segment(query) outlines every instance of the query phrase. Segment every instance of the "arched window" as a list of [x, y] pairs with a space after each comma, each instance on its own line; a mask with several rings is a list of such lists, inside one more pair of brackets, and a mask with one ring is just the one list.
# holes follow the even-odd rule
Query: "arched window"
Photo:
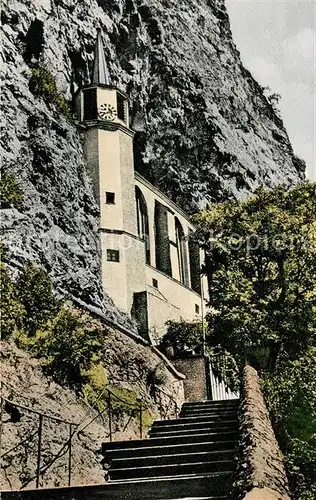
[[190, 268], [191, 288], [197, 293], [201, 296], [201, 273], [200, 252], [200, 248], [198, 243], [194, 239], [192, 229], [189, 232], [189, 254]]
[[186, 240], [184, 232], [181, 224], [179, 220], [175, 217], [175, 225], [176, 241], [178, 261], [180, 281], [184, 284], [189, 285], [189, 281], [187, 255]]
[[168, 223], [168, 210], [166, 206], [162, 204], [157, 200], [155, 200], [154, 226], [155, 230], [155, 248], [156, 264], [156, 268], [170, 276], [172, 276], [172, 272], [170, 252], [169, 232]]
[[140, 189], [136, 185], [135, 191], [136, 199], [137, 221], [137, 229], [139, 237], [145, 241], [146, 261], [147, 264], [150, 264], [150, 248], [149, 229], [148, 214], [147, 205], [144, 197]]

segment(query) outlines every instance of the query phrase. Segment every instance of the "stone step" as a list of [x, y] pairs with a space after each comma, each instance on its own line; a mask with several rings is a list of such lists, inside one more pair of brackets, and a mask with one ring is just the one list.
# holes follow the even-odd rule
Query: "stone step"
[[220, 496], [229, 494], [233, 481], [233, 471], [227, 472], [220, 472], [204, 474], [186, 474], [185, 477], [181, 476], [158, 477], [150, 479], [145, 479], [137, 478], [133, 480], [118, 480], [108, 482], [112, 489], [119, 486], [122, 488], [116, 491], [117, 496], [105, 496], [104, 498], [111, 500], [127, 500], [131, 499], [135, 500], [170, 499], [181, 499], [189, 497], [207, 497], [214, 492]]
[[132, 467], [142, 467], [158, 465], [162, 465], [179, 464], [199, 462], [209, 462], [219, 460], [234, 460], [236, 453], [236, 448], [225, 450], [215, 450], [194, 452], [180, 453], [181, 450], [177, 453], [161, 455], [153, 455], [141, 457], [130, 456], [122, 458], [113, 458], [111, 461], [111, 465], [114, 469], [125, 468], [127, 463]]
[[209, 409], [213, 411], [238, 411], [239, 405], [234, 405], [236, 404], [230, 405], [215, 405], [209, 404], [197, 405], [184, 403], [181, 408], [184, 409], [186, 408], [199, 410], [202, 409]]
[[[109, 473], [110, 480], [143, 478], [169, 476], [184, 476], [187, 474], [194, 474], [214, 472], [233, 472], [236, 466], [234, 460], [220, 460], [222, 461], [202, 462], [179, 464], [159, 465], [139, 467], [134, 468], [132, 467], [114, 469], [114, 463], [112, 463]], [[127, 461], [126, 465], [128, 466], [131, 464]]]
[[167, 431], [171, 429], [200, 428], [207, 427], [211, 427], [216, 428], [224, 426], [233, 426], [238, 427], [238, 418], [233, 419], [229, 418], [230, 419], [206, 419], [196, 420], [194, 417], [191, 422], [187, 422], [186, 419], [171, 420], [163, 421], [154, 421], [151, 427], [151, 430], [158, 429], [162, 432], [166, 430]]
[[[102, 452], [105, 457], [105, 461], [120, 458], [128, 459], [129, 457], [140, 458], [154, 456], [160, 456], [173, 454], [189, 454], [202, 452], [219, 451], [225, 451], [233, 449], [236, 447], [236, 440], [214, 441], [207, 440], [199, 442], [193, 442], [184, 444], [182, 443], [170, 446], [168, 441], [161, 445], [152, 446], [151, 444], [153, 440], [147, 441], [147, 446], [138, 447], [136, 446], [127, 448], [119, 447], [111, 449], [107, 446], [111, 443], [103, 443], [102, 448]], [[131, 441], [131, 443], [135, 443], [135, 441]]]
[[193, 424], [191, 427], [179, 428], [174, 428], [174, 427], [170, 429], [164, 428], [161, 431], [160, 428], [154, 428], [149, 431], [149, 438], [168, 437], [187, 435], [201, 434], [205, 434], [217, 432], [221, 432], [221, 433], [237, 431], [236, 425], [228, 426], [224, 425], [215, 427], [211, 426], [207, 426], [195, 428], [194, 429]]
[[[191, 497], [179, 498], [173, 500], [229, 500], [229, 497], [225, 495], [226, 496], [220, 496], [204, 497], [206, 496], [200, 497]], [[159, 499], [162, 500], [168, 500], [166, 499]]]
[[[228, 500], [229, 498], [229, 497], [225, 495], [226, 496], [220, 496], [204, 497], [206, 496], [200, 497], [189, 497], [173, 499], [176, 500]], [[166, 499], [159, 499], [162, 500], [168, 500]]]
[[183, 423], [208, 422], [214, 422], [232, 420], [238, 421], [237, 415], [234, 413], [228, 415], [222, 414], [210, 415], [198, 415], [182, 417], [177, 419], [163, 420], [155, 420], [154, 423], [156, 425], [162, 426], [170, 424], [171, 425], [175, 425]]
[[122, 448], [122, 449], [131, 448], [135, 448], [159, 446], [167, 445], [171, 447], [174, 445], [178, 444], [199, 443], [204, 442], [223, 441], [236, 440], [238, 436], [238, 431], [232, 430], [223, 432], [219, 430], [220, 431], [195, 434], [185, 434], [178, 436], [165, 436], [156, 438], [154, 437], [147, 440], [135, 440], [112, 442], [106, 443], [106, 449], [108, 450]]
[[235, 417], [238, 415], [236, 410], [216, 410], [216, 411], [205, 408], [206, 409], [184, 409], [186, 408], [180, 410], [179, 418], [185, 417], [198, 416], [206, 416], [213, 417], [228, 416]]
[[[86, 499], [93, 500], [193, 500], [225, 500], [230, 490], [232, 483], [232, 477], [231, 473], [214, 473], [216, 474], [190, 475], [183, 477], [170, 477], [146, 479], [141, 479], [125, 481], [110, 482], [100, 485], [80, 486], [51, 488], [35, 490], [27, 490], [15, 492], [9, 491], [1, 493], [1, 500], [15, 500], [19, 498], [26, 500], [82, 500]], [[215, 497], [210, 496], [212, 490], [216, 491]]]
[[207, 409], [211, 411], [217, 412], [226, 411], [238, 411], [239, 405], [211, 405], [207, 404], [203, 405], [191, 405], [184, 403], [181, 408], [184, 409], [199, 410], [203, 410]]
[[239, 399], [232, 399], [228, 400], [215, 400], [195, 401], [188, 401], [184, 403], [183, 402], [183, 406], [189, 406], [187, 405], [194, 406], [202, 406], [206, 405], [219, 406], [227, 406], [234, 405], [238, 406], [240, 401]]
[[205, 408], [210, 408], [215, 411], [230, 410], [232, 410], [237, 411], [239, 407], [239, 404], [233, 403], [234, 404], [224, 405], [216, 405], [209, 403], [199, 404], [187, 403], [183, 403], [182, 408], [189, 408], [193, 409], [198, 410]]

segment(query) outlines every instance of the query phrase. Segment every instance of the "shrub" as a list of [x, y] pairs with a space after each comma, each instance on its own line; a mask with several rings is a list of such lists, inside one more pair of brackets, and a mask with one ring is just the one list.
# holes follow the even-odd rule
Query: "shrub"
[[190, 351], [194, 351], [200, 353], [202, 352], [203, 338], [203, 324], [200, 322], [187, 322], [183, 320], [179, 322], [175, 321], [169, 321], [166, 323], [167, 327], [167, 332], [162, 339], [162, 346], [171, 346], [174, 350], [174, 354], [180, 354], [184, 352]]
[[83, 321], [72, 313], [70, 309], [63, 307], [59, 312], [53, 321], [51, 327], [38, 334], [38, 354], [45, 357], [45, 362], [46, 372], [52, 375], [56, 381], [62, 385], [66, 385], [79, 391], [88, 380], [87, 371], [91, 368], [93, 364], [98, 362], [101, 354], [103, 336], [100, 330], [85, 329], [85, 325]]
[[32, 75], [29, 82], [29, 89], [35, 96], [42, 97], [47, 104], [53, 104], [57, 110], [66, 116], [66, 118], [70, 119], [72, 115], [70, 108], [68, 104], [63, 97], [58, 93], [55, 79], [51, 73], [46, 69], [42, 67], [36, 67], [32, 69]]
[[23, 210], [23, 193], [19, 187], [14, 174], [10, 173], [4, 168], [1, 175], [0, 184], [0, 200], [1, 208], [9, 208], [13, 207], [19, 210]]
[[15, 288], [14, 283], [11, 279], [9, 273], [2, 263], [0, 266], [1, 278], [1, 338], [4, 339], [9, 337], [16, 333], [21, 325], [21, 320], [24, 315], [23, 307], [17, 299], [15, 295]]
[[43, 328], [47, 321], [53, 318], [57, 313], [61, 304], [53, 295], [52, 284], [50, 278], [44, 270], [28, 262], [24, 267], [23, 271], [17, 280], [16, 285], [16, 297], [24, 308], [23, 323], [26, 336], [34, 336], [37, 330]]

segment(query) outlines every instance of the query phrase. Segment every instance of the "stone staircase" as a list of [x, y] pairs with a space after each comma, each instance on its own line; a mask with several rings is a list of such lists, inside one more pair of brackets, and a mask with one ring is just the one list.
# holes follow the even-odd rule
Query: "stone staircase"
[[105, 462], [109, 464], [109, 482], [107, 486], [107, 498], [115, 500], [131, 499], [136, 500], [155, 499], [164, 500], [171, 499], [220, 500], [228, 499], [231, 491], [236, 463], [235, 458], [238, 435], [238, 424], [237, 420], [238, 400], [210, 401], [184, 404], [178, 419], [154, 422], [149, 433], [149, 439], [106, 443], [102, 446]]

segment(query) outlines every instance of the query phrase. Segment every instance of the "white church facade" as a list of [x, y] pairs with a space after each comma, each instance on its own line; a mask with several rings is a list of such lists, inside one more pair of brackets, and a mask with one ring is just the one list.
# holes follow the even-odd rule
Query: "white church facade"
[[169, 320], [184, 320], [189, 321], [202, 319], [206, 300], [206, 281], [200, 277], [200, 264], [203, 257], [202, 252], [191, 237], [195, 230], [188, 216], [171, 200], [134, 170], [133, 140], [134, 134], [129, 125], [129, 115], [128, 100], [124, 93], [111, 84], [102, 45], [101, 35], [99, 33], [96, 47], [92, 83], [78, 90], [76, 97], [77, 115], [84, 129], [86, 161], [100, 210], [100, 233], [102, 260], [102, 279], [104, 291], [112, 298], [116, 306], [132, 317], [137, 321], [140, 333], [155, 343], [165, 331], [165, 323]]

